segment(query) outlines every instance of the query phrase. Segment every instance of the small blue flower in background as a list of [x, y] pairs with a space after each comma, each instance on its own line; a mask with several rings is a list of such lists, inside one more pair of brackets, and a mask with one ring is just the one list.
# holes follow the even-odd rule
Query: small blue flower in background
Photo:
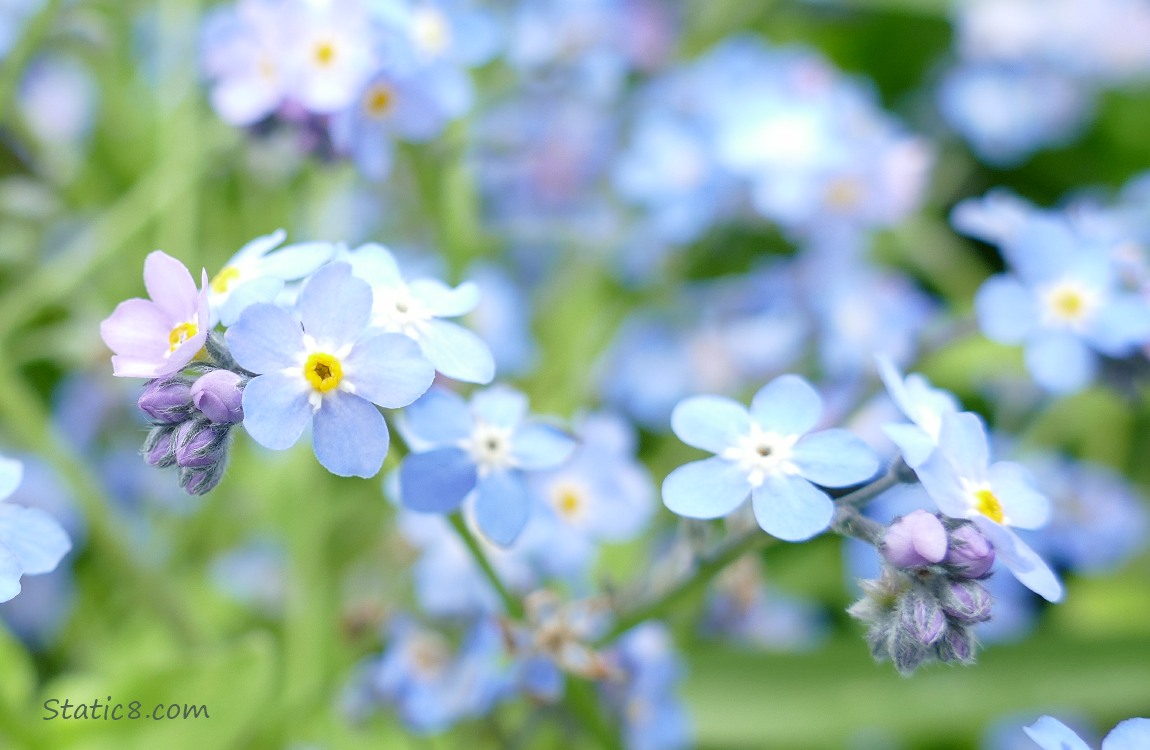
[[287, 234], [281, 229], [268, 235], [256, 238], [243, 246], [210, 281], [208, 293], [209, 304], [213, 315], [225, 326], [232, 326], [246, 307], [256, 303], [274, 303], [284, 288], [285, 282], [304, 279], [330, 260], [335, 252], [335, 246], [325, 242], [311, 242], [280, 247]]
[[685, 707], [676, 692], [685, 672], [682, 662], [674, 650], [674, 645], [667, 626], [661, 622], [649, 621], [637, 626], [622, 636], [604, 658], [620, 677], [603, 681], [603, 692], [609, 703], [618, 712], [623, 724], [624, 746], [629, 750], [673, 750], [690, 747], [692, 738], [691, 724]]
[[[1025, 733], [1044, 750], [1090, 750], [1089, 746], [1077, 734], [1053, 717], [1043, 716], [1033, 724], [1024, 728]], [[1144, 750], [1150, 746], [1150, 718], [1133, 718], [1121, 722], [1111, 730], [1102, 741], [1101, 750]]]
[[268, 303], [249, 306], [225, 335], [231, 352], [240, 365], [259, 375], [246, 384], [242, 398], [245, 428], [259, 444], [276, 451], [294, 446], [310, 422], [314, 426], [313, 443], [316, 456], [323, 466], [336, 475], [370, 477], [378, 473], [389, 446], [388, 426], [375, 405], [397, 409], [410, 404], [430, 387], [435, 371], [408, 337], [369, 328], [373, 295], [367, 283], [352, 276], [350, 265], [335, 262], [319, 270], [305, 284], [300, 294], [297, 315]]
[[1043, 560], [1012, 531], [1011, 527], [1026, 529], [1040, 528], [1049, 520], [1049, 501], [1033, 487], [1028, 472], [1016, 463], [1001, 461], [990, 465], [987, 435], [980, 419], [975, 414], [947, 412], [942, 415], [937, 448], [924, 463], [914, 468], [921, 482], [942, 512], [954, 518], [970, 518], [993, 544], [996, 555], [1024, 585], [1053, 603], [1062, 599], [1062, 585]]
[[577, 444], [565, 431], [546, 423], [528, 419], [526, 396], [506, 386], [497, 385], [474, 394], [469, 404], [450, 390], [434, 389], [406, 410], [402, 424], [404, 436], [412, 450], [400, 467], [400, 500], [404, 507], [421, 512], [450, 513], [459, 507], [469, 495], [474, 497], [474, 519], [479, 529], [491, 542], [508, 547], [519, 535], [530, 517], [532, 500], [524, 473], [552, 469], [566, 461]]
[[1059, 216], [1036, 214], [1015, 230], [1000, 248], [1013, 272], [993, 276], [981, 286], [974, 301], [981, 329], [989, 339], [1006, 344], [1023, 344], [1028, 371], [1039, 385], [1054, 393], [1070, 393], [1089, 385], [1099, 369], [1099, 356], [1120, 357], [1132, 354], [1150, 338], [1150, 306], [1140, 294], [1123, 287], [1107, 245], [1082, 236], [1067, 220]]
[[479, 289], [469, 281], [454, 288], [427, 277], [404, 282], [394, 256], [381, 245], [370, 244], [358, 248], [347, 256], [356, 275], [369, 283], [373, 292], [372, 324], [382, 330], [403, 334], [417, 343], [425, 356], [440, 373], [455, 380], [483, 384], [489, 383], [495, 375], [495, 364], [491, 351], [477, 335], [459, 325], [442, 319], [462, 316], [472, 311], [479, 302]]
[[826, 493], [815, 486], [844, 487], [866, 481], [879, 470], [879, 460], [867, 445], [846, 430], [832, 429], [809, 433], [818, 421], [823, 407], [819, 395], [803, 378], [786, 374], [765, 385], [754, 397], [749, 411], [739, 403], [723, 397], [696, 396], [679, 403], [672, 414], [672, 429], [683, 442], [718, 455], [677, 468], [664, 480], [662, 491], [664, 503], [673, 513], [692, 518], [717, 518], [731, 513], [750, 496], [757, 521], [763, 530], [786, 541], [803, 541], [826, 529], [834, 513], [834, 504]]
[[54, 569], [72, 547], [68, 536], [58, 522], [42, 510], [3, 502], [14, 493], [22, 480], [23, 466], [21, 462], [0, 456], [0, 602], [9, 601], [21, 591], [20, 576], [48, 573]]

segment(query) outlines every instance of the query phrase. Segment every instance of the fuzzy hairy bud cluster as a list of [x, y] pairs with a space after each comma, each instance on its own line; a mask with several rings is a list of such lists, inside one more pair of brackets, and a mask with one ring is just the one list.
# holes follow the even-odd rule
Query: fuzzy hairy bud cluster
[[865, 596], [848, 609], [849, 614], [868, 625], [866, 638], [872, 654], [878, 661], [890, 659], [901, 674], [909, 675], [922, 665], [934, 661], [969, 664], [974, 662], [976, 647], [973, 626], [991, 618], [992, 597], [980, 581], [988, 577], [994, 558], [993, 547], [972, 523], [918, 511], [893, 521], [878, 547], [884, 561], [880, 578], [861, 582]]
[[[159, 468], [178, 467], [180, 486], [190, 494], [201, 495], [213, 489], [221, 480], [226, 467], [233, 428], [243, 420], [242, 395], [245, 379], [243, 375], [230, 370], [208, 365], [195, 365], [189, 368], [197, 377], [178, 374], [147, 382], [138, 403], [153, 425], [141, 448], [146, 463]], [[217, 362], [221, 357], [212, 355]]]

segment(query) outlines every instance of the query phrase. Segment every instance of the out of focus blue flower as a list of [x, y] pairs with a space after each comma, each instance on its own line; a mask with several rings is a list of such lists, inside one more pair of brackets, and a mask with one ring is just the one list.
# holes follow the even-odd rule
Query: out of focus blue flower
[[[1025, 733], [1044, 750], [1090, 750], [1089, 746], [1074, 732], [1059, 721], [1049, 716], [1043, 716], [1033, 724], [1024, 728]], [[1113, 728], [1102, 741], [1101, 750], [1139, 750], [1150, 746], [1150, 718], [1133, 718], [1121, 722]]]
[[390, 442], [387, 426], [376, 406], [398, 409], [411, 403], [429, 388], [435, 373], [414, 342], [399, 334], [375, 333], [368, 325], [372, 307], [372, 292], [367, 283], [351, 275], [350, 265], [339, 263], [326, 266], [309, 278], [300, 294], [297, 316], [269, 303], [248, 306], [225, 335], [236, 362], [258, 375], [246, 384], [243, 395], [244, 427], [259, 444], [277, 451], [293, 446], [310, 423], [314, 426], [313, 443], [318, 461], [336, 475], [370, 477], [379, 472]]
[[528, 418], [526, 396], [506, 386], [497, 385], [474, 394], [469, 405], [459, 396], [442, 388], [433, 390], [405, 411], [402, 431], [412, 451], [399, 467], [400, 499], [404, 507], [421, 512], [450, 513], [460, 506], [468, 496], [473, 496], [474, 517], [484, 536], [504, 547], [515, 541], [530, 517], [532, 501], [524, 473], [556, 468], [570, 456], [576, 443], [567, 433], [551, 425]]
[[531, 329], [531, 309], [527, 293], [510, 274], [497, 265], [483, 262], [471, 266], [466, 274], [480, 290], [479, 302], [465, 319], [484, 341], [490, 345], [497, 371], [511, 377], [528, 373], [536, 365], [537, 347]]
[[674, 649], [674, 645], [667, 627], [661, 622], [649, 621], [636, 626], [621, 637], [605, 657], [619, 677], [603, 681], [603, 692], [622, 720], [625, 747], [629, 750], [672, 750], [689, 747], [691, 743], [691, 724], [685, 706], [675, 692], [684, 675], [684, 668]]
[[229, 597], [267, 614], [276, 614], [282, 609], [288, 589], [287, 566], [287, 555], [283, 544], [272, 538], [255, 538], [218, 556], [211, 565], [211, 576], [216, 587]]
[[96, 85], [89, 70], [71, 57], [44, 57], [34, 60], [21, 82], [17, 105], [29, 129], [47, 147], [78, 146], [87, 136], [93, 126], [98, 102]]
[[0, 602], [9, 601], [21, 591], [20, 578], [24, 575], [36, 575], [51, 572], [71, 548], [71, 542], [61, 525], [53, 517], [41, 510], [5, 501], [14, 493], [22, 480], [24, 468], [22, 462], [0, 456]]
[[712, 458], [687, 464], [673, 471], [663, 483], [663, 501], [672, 512], [691, 518], [718, 518], [732, 512], [750, 496], [757, 521], [764, 531], [787, 541], [801, 541], [821, 532], [830, 522], [835, 507], [828, 494], [814, 486], [843, 487], [865, 481], [876, 473], [880, 462], [867, 445], [846, 430], [832, 429], [810, 433], [822, 414], [821, 397], [804, 379], [793, 375], [783, 375], [756, 392], [749, 410], [732, 400], [714, 396], [696, 396], [679, 403], [672, 414], [672, 430], [685, 443], [718, 454]]
[[728, 568], [717, 579], [708, 597], [706, 609], [701, 625], [702, 632], [708, 637], [729, 640], [737, 644], [759, 649], [796, 651], [812, 649], [824, 640], [829, 631], [829, 622], [824, 611], [814, 602], [789, 595], [764, 581], [758, 558], [749, 555]]
[[1023, 584], [1050, 601], [1060, 601], [1063, 592], [1061, 584], [1046, 564], [1011, 528], [1033, 529], [1043, 526], [1049, 518], [1049, 502], [1032, 485], [1028, 473], [1018, 464], [1002, 461], [990, 465], [987, 436], [979, 418], [970, 412], [942, 414], [937, 447], [927, 460], [915, 468], [921, 482], [942, 512], [954, 518], [969, 518], [991, 540], [997, 556]]

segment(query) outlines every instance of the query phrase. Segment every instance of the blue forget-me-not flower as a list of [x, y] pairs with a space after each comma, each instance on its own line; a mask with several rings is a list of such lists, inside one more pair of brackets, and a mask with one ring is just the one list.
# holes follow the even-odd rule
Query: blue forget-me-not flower
[[35, 575], [52, 571], [71, 548], [71, 542], [58, 522], [42, 510], [4, 502], [18, 487], [23, 475], [22, 462], [0, 456], [0, 602], [9, 600], [21, 592], [20, 579], [23, 574]]

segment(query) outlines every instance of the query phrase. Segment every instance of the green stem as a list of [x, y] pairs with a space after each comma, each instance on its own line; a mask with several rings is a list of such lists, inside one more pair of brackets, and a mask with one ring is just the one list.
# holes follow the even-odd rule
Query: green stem
[[621, 746], [618, 736], [603, 715], [591, 682], [576, 676], [568, 674], [565, 683], [565, 703], [578, 720], [581, 728], [590, 734], [594, 739], [597, 747], [607, 750], [618, 750]]
[[693, 574], [683, 579], [656, 598], [620, 615], [611, 629], [595, 643], [600, 647], [609, 644], [632, 628], [648, 620], [662, 617], [669, 608], [678, 602], [704, 589], [710, 581], [729, 565], [747, 554], [766, 548], [778, 540], [756, 528], [740, 537], [730, 540], [699, 560]]
[[14, 434], [21, 436], [29, 448], [52, 463], [70, 487], [83, 510], [88, 526], [89, 545], [95, 561], [106, 565], [115, 580], [134, 584], [143, 592], [138, 600], [143, 606], [150, 607], [159, 618], [166, 621], [177, 637], [187, 645], [196, 645], [201, 639], [181, 600], [173, 596], [170, 585], [134, 560], [128, 551], [129, 547], [112, 514], [110, 501], [102, 489], [100, 479], [92, 473], [85, 463], [52, 434], [49, 416], [35, 392], [19, 377], [9, 377], [0, 391], [0, 415]]
[[900, 455], [888, 468], [884, 474], [870, 483], [835, 499], [835, 503], [840, 510], [845, 509], [860, 510], [872, 501], [879, 495], [899, 484], [916, 481], [915, 476], [905, 461]]
[[507, 615], [513, 619], [520, 620], [524, 617], [524, 612], [522, 602], [510, 593], [504, 585], [477, 541], [468, 528], [460, 512], [449, 515], [451, 525], [467, 547], [473, 558], [497, 593], [503, 604]]

